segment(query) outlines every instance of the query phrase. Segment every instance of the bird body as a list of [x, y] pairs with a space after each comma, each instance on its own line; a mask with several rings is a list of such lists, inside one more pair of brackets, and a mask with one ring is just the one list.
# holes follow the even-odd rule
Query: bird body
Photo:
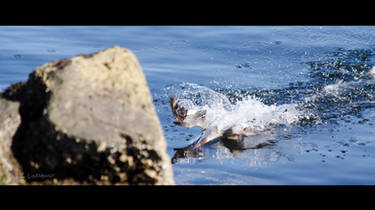
[[220, 128], [216, 125], [209, 124], [206, 119], [206, 115], [207, 111], [205, 110], [189, 110], [182, 106], [181, 107], [172, 95], [170, 101], [172, 112], [176, 120], [174, 123], [178, 125], [191, 128], [197, 126], [202, 127], [203, 131], [198, 139], [194, 143], [193, 149], [198, 148], [206, 143], [216, 139], [222, 137], [233, 140], [238, 140], [242, 136], [249, 136], [259, 134], [264, 132], [262, 131], [255, 130], [246, 125], [242, 124], [237, 124], [226, 127]]

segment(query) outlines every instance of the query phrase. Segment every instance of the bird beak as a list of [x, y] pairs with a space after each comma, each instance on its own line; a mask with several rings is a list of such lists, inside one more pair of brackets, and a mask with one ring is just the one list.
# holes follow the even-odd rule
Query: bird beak
[[207, 143], [207, 138], [203, 138], [205, 139], [199, 139], [195, 144], [193, 147], [193, 149], [197, 149], [198, 148], [206, 143]]
[[226, 136], [226, 139], [233, 140], [239, 140], [239, 135], [235, 134], [234, 135], [230, 135]]

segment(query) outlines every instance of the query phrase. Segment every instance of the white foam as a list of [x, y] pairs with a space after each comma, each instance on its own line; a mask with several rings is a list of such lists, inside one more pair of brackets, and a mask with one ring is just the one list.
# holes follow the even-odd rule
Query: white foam
[[370, 69], [369, 74], [369, 75], [375, 78], [375, 66], [374, 66]]
[[344, 86], [345, 85], [343, 80], [338, 81], [337, 83], [325, 86], [324, 89], [325, 92], [329, 94], [335, 94], [337, 95], [340, 90], [340, 88]]

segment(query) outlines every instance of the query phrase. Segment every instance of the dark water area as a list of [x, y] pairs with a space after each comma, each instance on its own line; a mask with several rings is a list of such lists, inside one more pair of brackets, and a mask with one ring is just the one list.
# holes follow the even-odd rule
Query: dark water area
[[[183, 185], [293, 185], [297, 184], [340, 185], [375, 184], [375, 128], [375, 27], [367, 26], [184, 26], [94, 26], [87, 27], [73, 26], [37, 26], [27, 27], [1, 26], [0, 31], [0, 88], [4, 89], [12, 83], [25, 80], [34, 68], [45, 63], [79, 54], [89, 53], [117, 45], [132, 50], [139, 60], [147, 78], [168, 145], [167, 151], [171, 157], [175, 157], [173, 166], [176, 183]], [[208, 108], [218, 126], [231, 120], [240, 122], [244, 117], [255, 116], [254, 120], [246, 122], [259, 127], [266, 128], [267, 132], [246, 138], [237, 142], [225, 139], [210, 142], [197, 150], [177, 150], [188, 146], [198, 138], [202, 131], [199, 127], [187, 128], [176, 125], [169, 104], [170, 94], [195, 106]]]

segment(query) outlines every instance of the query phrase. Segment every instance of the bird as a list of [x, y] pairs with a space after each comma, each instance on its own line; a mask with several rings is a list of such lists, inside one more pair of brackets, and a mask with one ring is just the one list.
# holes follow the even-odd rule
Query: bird
[[232, 125], [227, 128], [220, 128], [207, 122], [206, 117], [207, 110], [204, 109], [200, 110], [190, 110], [180, 105], [176, 99], [172, 96], [170, 96], [170, 103], [171, 109], [175, 119], [174, 124], [190, 128], [197, 126], [202, 128], [202, 132], [196, 141], [192, 144], [193, 149], [196, 149], [207, 143], [219, 138], [223, 138], [231, 140], [238, 140], [248, 136], [260, 134], [264, 132], [260, 130], [256, 130], [247, 125], [240, 124], [236, 124]]

